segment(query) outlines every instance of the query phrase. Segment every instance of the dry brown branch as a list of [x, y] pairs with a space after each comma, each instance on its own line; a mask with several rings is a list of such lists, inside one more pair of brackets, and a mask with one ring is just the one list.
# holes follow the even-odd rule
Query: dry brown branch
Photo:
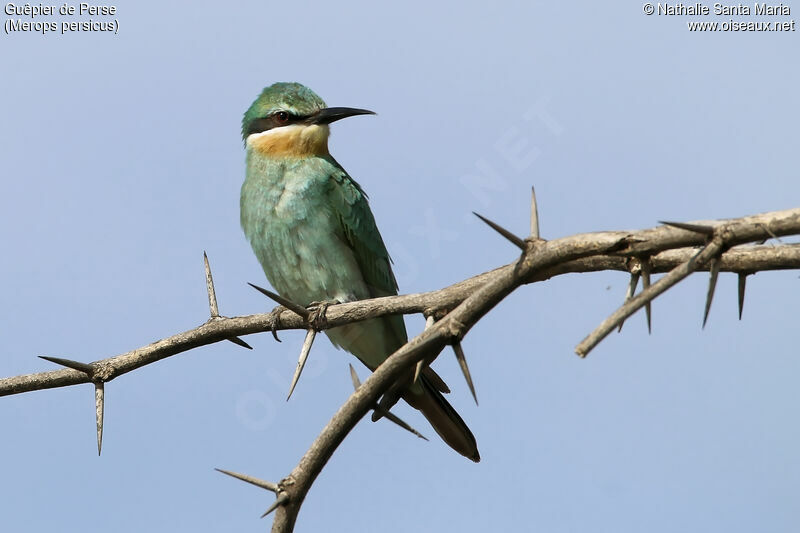
[[[594, 240], [608, 244], [624, 240], [632, 244], [611, 253], [598, 252], [594, 255], [561, 261], [528, 275], [521, 283], [525, 284], [546, 280], [558, 275], [613, 270], [629, 272], [631, 258], [652, 253], [649, 259], [652, 273], [664, 273], [686, 262], [697, 251], [689, 247], [701, 244], [696, 236], [682, 230], [661, 227], [637, 232], [610, 232], [581, 234], [543, 244], [567, 247], [578, 246]], [[91, 363], [98, 379], [107, 382], [123, 374], [173, 355], [235, 336], [254, 334], [273, 330], [308, 329], [303, 318], [284, 308], [268, 313], [229, 318], [217, 317], [197, 327], [128, 352]], [[435, 291], [379, 298], [329, 306], [326, 313], [328, 328], [388, 314], [434, 313], [442, 315], [460, 303], [479, 287], [515, 267], [517, 261]], [[742, 246], [728, 250], [720, 257], [720, 271], [749, 275], [761, 271], [800, 268], [800, 244]], [[87, 375], [76, 370], [65, 369], [0, 379], [0, 396], [91, 382]], [[781, 222], [780, 236], [800, 233], [793, 225], [785, 221], [792, 217], [796, 226], [799, 209], [757, 215], [762, 219], [774, 214]], [[770, 238], [763, 233], [751, 240]], [[707, 266], [698, 266], [698, 271], [708, 271]]]
[[287, 329], [324, 329], [388, 314], [422, 313], [436, 321], [392, 355], [360, 386], [334, 416], [292, 472], [278, 484], [271, 484], [278, 497], [269, 511], [276, 510], [273, 531], [290, 532], [308, 490], [336, 448], [365, 413], [376, 406], [380, 397], [406, 372], [410, 372], [421, 361], [430, 362], [448, 345], [456, 347], [472, 326], [517, 287], [567, 273], [619, 270], [638, 276], [647, 273], [669, 273], [636, 295], [629, 294], [622, 306], [577, 347], [576, 351], [583, 356], [627, 317], [694, 271], [711, 271], [714, 280], [717, 272], [733, 272], [739, 275], [740, 303], [743, 299], [743, 278], [758, 271], [800, 268], [800, 244], [758, 245], [750, 244], [785, 235], [800, 235], [800, 208], [728, 220], [695, 222], [677, 227], [666, 225], [644, 230], [587, 233], [546, 241], [535, 238], [522, 239], [486, 219], [487, 223], [523, 251], [512, 263], [435, 291], [339, 304], [328, 307], [323, 321], [310, 322], [311, 313], [288, 302], [270, 313], [230, 318], [219, 316], [209, 268], [207, 274], [211, 319], [201, 326], [129, 352], [86, 364], [65, 360], [54, 361], [71, 368], [60, 370], [0, 379], [0, 396], [89, 382], [101, 385], [123, 374], [165, 358], [197, 347], [254, 333]]
[[[530, 282], [559, 265], [587, 258], [597, 254], [625, 253], [632, 248], [659, 251], [658, 242], [643, 242], [637, 234], [609, 233], [582, 235], [546, 242], [529, 240], [521, 257], [514, 263], [491, 272], [483, 282], [439, 321], [425, 330], [389, 357], [337, 412], [290, 475], [284, 479], [288, 497], [286, 503], [277, 510], [272, 532], [283, 533], [292, 531], [301, 505], [311, 485], [332, 454], [348, 433], [367, 411], [370, 405], [399, 378], [419, 361], [436, 355], [447, 345], [460, 340], [478, 320], [518, 286]], [[689, 260], [679, 264], [676, 269], [698, 269], [705, 265], [705, 256], [711, 258], [720, 253], [723, 247], [764, 238], [763, 230], [753, 230], [760, 224], [769, 223], [771, 228], [785, 235], [800, 230], [800, 209], [713, 224], [715, 237], [699, 252], [689, 252]], [[666, 228], [645, 231], [658, 234], [664, 240], [696, 237], [685, 230], [672, 230]], [[657, 290], [655, 283], [651, 288], [654, 297]], [[611, 321], [611, 328], [618, 326], [616, 321]], [[683, 236], [675, 235], [674, 231], [682, 232]], [[504, 234], [510, 241], [516, 242]]]

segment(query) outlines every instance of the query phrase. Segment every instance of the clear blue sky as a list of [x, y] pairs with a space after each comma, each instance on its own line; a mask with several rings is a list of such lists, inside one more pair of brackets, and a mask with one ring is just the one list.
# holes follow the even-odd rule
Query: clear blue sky
[[[517, 2], [491, 7], [485, 2], [400, 3], [350, 2], [117, 2], [119, 34], [2, 34], [0, 260], [0, 376], [54, 369], [37, 354], [89, 361], [115, 355], [198, 325], [208, 319], [201, 253], [210, 254], [223, 315], [265, 312], [273, 306], [245, 283], [267, 283], [238, 226], [238, 196], [244, 170], [239, 118], [263, 86], [278, 81], [303, 81], [332, 105], [371, 108], [379, 115], [334, 124], [331, 151], [368, 192], [403, 292], [432, 290], [513, 260], [516, 251], [469, 214], [475, 210], [522, 234], [527, 230], [529, 186], [537, 186], [544, 238], [589, 231], [651, 227], [658, 221], [731, 217], [797, 206], [800, 193], [797, 164], [800, 83], [798, 33], [688, 32], [687, 17], [644, 16], [641, 2]], [[743, 322], [736, 320], [736, 277], [723, 274], [705, 332], [700, 329], [707, 276], [698, 274], [655, 302], [652, 336], [638, 314], [582, 361], [573, 354], [573, 347], [622, 301], [628, 277], [617, 273], [574, 275], [519, 289], [475, 328], [464, 341], [481, 404], [476, 408], [451, 355], [436, 364], [454, 390], [450, 397], [476, 434], [483, 460], [476, 466], [445, 447], [419, 415], [404, 406], [397, 411], [432, 439], [426, 443], [385, 422], [360, 424], [332, 459], [306, 500], [297, 530], [304, 531], [791, 532], [800, 527], [800, 410], [796, 318], [799, 272], [765, 273], [750, 278]], [[290, 470], [351, 389], [347, 363], [355, 360], [321, 338], [290, 403], [284, 401], [303, 333], [292, 332], [277, 345], [268, 334], [248, 338], [252, 353], [225, 342], [171, 358], [108, 383], [103, 457], [96, 456], [92, 388], [88, 385], [0, 398], [2, 477], [0, 512], [4, 531], [265, 531], [270, 523], [258, 519], [272, 495], [215, 473], [218, 466], [277, 481]], [[408, 329], [418, 331], [422, 320], [412, 317]], [[495, 178], [475, 187], [475, 175]], [[697, 18], [725, 23], [730, 16]]]

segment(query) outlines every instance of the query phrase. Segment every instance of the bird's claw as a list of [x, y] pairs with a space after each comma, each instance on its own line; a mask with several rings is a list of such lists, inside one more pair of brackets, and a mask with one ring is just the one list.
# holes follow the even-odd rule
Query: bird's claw
[[326, 313], [329, 306], [341, 303], [335, 300], [333, 301], [328, 301], [312, 302], [306, 307], [310, 312], [308, 322], [311, 327], [317, 331], [323, 330], [327, 328], [327, 318]]
[[282, 305], [277, 305], [271, 312], [273, 318], [270, 329], [272, 334], [274, 338], [277, 342], [283, 342], [278, 338], [277, 330], [280, 325], [280, 316], [283, 311], [288, 309]]

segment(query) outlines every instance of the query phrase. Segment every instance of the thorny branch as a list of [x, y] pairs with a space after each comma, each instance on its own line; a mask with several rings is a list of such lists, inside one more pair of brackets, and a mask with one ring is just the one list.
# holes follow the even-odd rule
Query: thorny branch
[[[310, 321], [308, 311], [293, 308], [290, 301], [269, 313], [229, 318], [219, 315], [209, 267], [206, 271], [211, 319], [201, 326], [129, 352], [90, 363], [48, 358], [66, 369], [0, 379], [0, 396], [91, 382], [101, 391], [104, 383], [130, 371], [193, 348], [225, 340], [248, 347], [238, 336], [269, 331], [301, 329], [311, 332], [389, 314], [423, 313], [430, 326], [387, 359], [353, 394], [337, 412], [292, 472], [278, 484], [263, 483], [278, 496], [269, 511], [276, 510], [273, 532], [291, 532], [307, 491], [339, 444], [366, 412], [378, 406], [378, 400], [404, 373], [412, 370], [421, 361], [426, 365], [450, 344], [458, 355], [459, 343], [473, 325], [517, 287], [567, 273], [615, 270], [630, 273], [632, 280], [623, 305], [577, 346], [576, 351], [582, 357], [636, 310], [649, 306], [653, 299], [695, 271], [711, 272], [706, 308], [707, 315], [719, 271], [737, 273], [740, 308], [743, 303], [746, 277], [758, 271], [800, 268], [800, 244], [752, 244], [787, 235], [800, 235], [800, 208], [725, 220], [666, 224], [645, 230], [586, 233], [547, 241], [538, 238], [538, 217], [533, 196], [530, 237], [523, 239], [483, 217], [480, 218], [522, 251], [514, 262], [439, 290], [332, 305], [326, 309], [324, 323]], [[668, 273], [650, 286], [648, 274]], [[639, 276], [643, 279], [644, 289], [634, 296]], [[102, 413], [102, 394], [98, 395], [98, 412]], [[101, 417], [98, 413], [98, 439], [100, 439]], [[469, 375], [465, 359], [461, 368]]]

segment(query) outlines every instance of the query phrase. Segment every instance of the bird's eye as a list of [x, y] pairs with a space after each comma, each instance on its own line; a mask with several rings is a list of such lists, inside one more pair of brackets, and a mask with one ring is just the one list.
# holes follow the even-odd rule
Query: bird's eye
[[285, 111], [278, 111], [274, 116], [278, 122], [284, 124], [288, 122], [289, 120], [289, 114]]

